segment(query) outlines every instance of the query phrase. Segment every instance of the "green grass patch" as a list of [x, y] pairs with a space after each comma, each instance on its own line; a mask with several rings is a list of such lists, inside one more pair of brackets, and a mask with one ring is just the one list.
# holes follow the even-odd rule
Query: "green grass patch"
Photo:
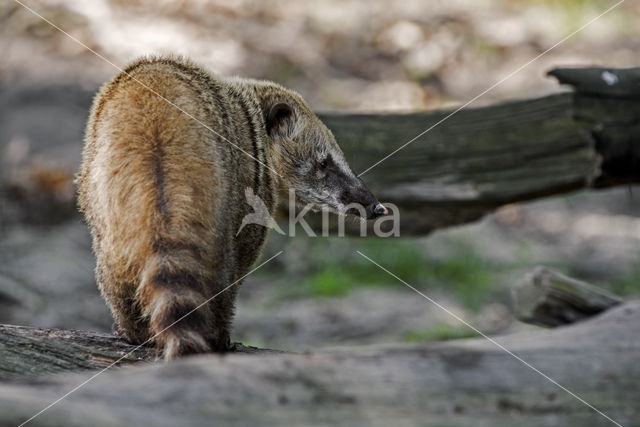
[[640, 293], [640, 262], [635, 262], [629, 272], [629, 273], [612, 282], [609, 288], [610, 291], [623, 297], [636, 296]]
[[[372, 286], [396, 286], [401, 283], [367, 260], [356, 254], [348, 260], [340, 261], [333, 261], [316, 272], [302, 284], [302, 288], [307, 290], [312, 296], [329, 297], [344, 295], [355, 287]], [[365, 254], [375, 260], [380, 260], [381, 264], [404, 280], [409, 281], [415, 281], [419, 279], [419, 274], [423, 265], [423, 260], [418, 250], [412, 245], [401, 242], [385, 247], [369, 244], [367, 249], [363, 250]]]
[[403, 335], [403, 341], [408, 342], [439, 341], [469, 338], [479, 336], [475, 331], [464, 325], [458, 325], [458, 326], [447, 323], [440, 322], [427, 329], [421, 330], [412, 330], [406, 331]]
[[[495, 278], [491, 266], [467, 248], [461, 245], [455, 254], [441, 259], [430, 258], [418, 245], [409, 241], [382, 241], [372, 239], [361, 246], [361, 252], [411, 285], [421, 288], [441, 288], [453, 293], [465, 307], [475, 310], [479, 309], [487, 299], [487, 295], [493, 288]], [[335, 297], [344, 295], [356, 288], [385, 286], [404, 289], [404, 285], [396, 279], [366, 259], [357, 254], [346, 259], [331, 261], [302, 282], [301, 291], [307, 295], [318, 297]]]
[[485, 301], [485, 297], [493, 287], [494, 283], [494, 274], [485, 261], [481, 259], [476, 255], [472, 253], [461, 253], [444, 259], [440, 261], [435, 261], [431, 260], [426, 267], [427, 283], [434, 283], [439, 284], [454, 293], [465, 307], [475, 310], [479, 309]]

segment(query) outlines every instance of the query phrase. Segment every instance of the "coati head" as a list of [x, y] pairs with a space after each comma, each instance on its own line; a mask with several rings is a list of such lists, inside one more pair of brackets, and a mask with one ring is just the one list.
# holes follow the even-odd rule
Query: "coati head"
[[343, 153], [331, 132], [309, 108], [298, 94], [275, 84], [267, 84], [257, 90], [261, 99], [266, 129], [269, 139], [269, 149], [272, 161], [280, 175], [280, 193], [287, 198], [289, 189], [295, 190], [296, 202], [310, 205], [315, 211], [326, 207], [336, 212], [359, 215], [367, 219], [371, 219], [387, 214], [387, 210], [368, 189], [360, 178], [356, 176], [347, 163]]

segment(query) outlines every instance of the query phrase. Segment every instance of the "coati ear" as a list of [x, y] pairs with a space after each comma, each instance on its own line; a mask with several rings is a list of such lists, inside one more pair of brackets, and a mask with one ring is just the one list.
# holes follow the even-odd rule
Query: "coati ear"
[[272, 105], [267, 113], [265, 123], [267, 132], [271, 137], [279, 130], [284, 129], [289, 123], [294, 115], [293, 109], [289, 104], [280, 102]]

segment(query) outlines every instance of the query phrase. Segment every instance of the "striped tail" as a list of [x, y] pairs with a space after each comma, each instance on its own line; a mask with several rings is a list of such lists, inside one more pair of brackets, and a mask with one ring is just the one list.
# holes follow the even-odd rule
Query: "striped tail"
[[148, 319], [150, 336], [158, 348], [164, 349], [164, 360], [171, 360], [186, 354], [207, 352], [211, 350], [210, 344], [214, 327], [212, 321], [211, 308], [207, 305], [206, 271], [193, 256], [183, 249], [173, 247], [170, 253], [166, 249], [167, 244], [160, 247], [154, 247], [154, 253], [149, 259], [143, 271], [137, 293], [138, 302], [144, 308], [143, 315]]

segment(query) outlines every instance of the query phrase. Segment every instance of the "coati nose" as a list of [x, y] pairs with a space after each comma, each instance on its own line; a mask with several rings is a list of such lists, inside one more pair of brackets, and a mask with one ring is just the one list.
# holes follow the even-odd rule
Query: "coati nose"
[[368, 210], [373, 214], [372, 217], [373, 218], [384, 215], [388, 214], [388, 212], [387, 208], [382, 205], [383, 204], [377, 202], [369, 206]]
[[387, 215], [388, 213], [388, 211], [386, 207], [380, 203], [379, 203], [375, 206], [374, 211], [374, 213], [377, 215]]

